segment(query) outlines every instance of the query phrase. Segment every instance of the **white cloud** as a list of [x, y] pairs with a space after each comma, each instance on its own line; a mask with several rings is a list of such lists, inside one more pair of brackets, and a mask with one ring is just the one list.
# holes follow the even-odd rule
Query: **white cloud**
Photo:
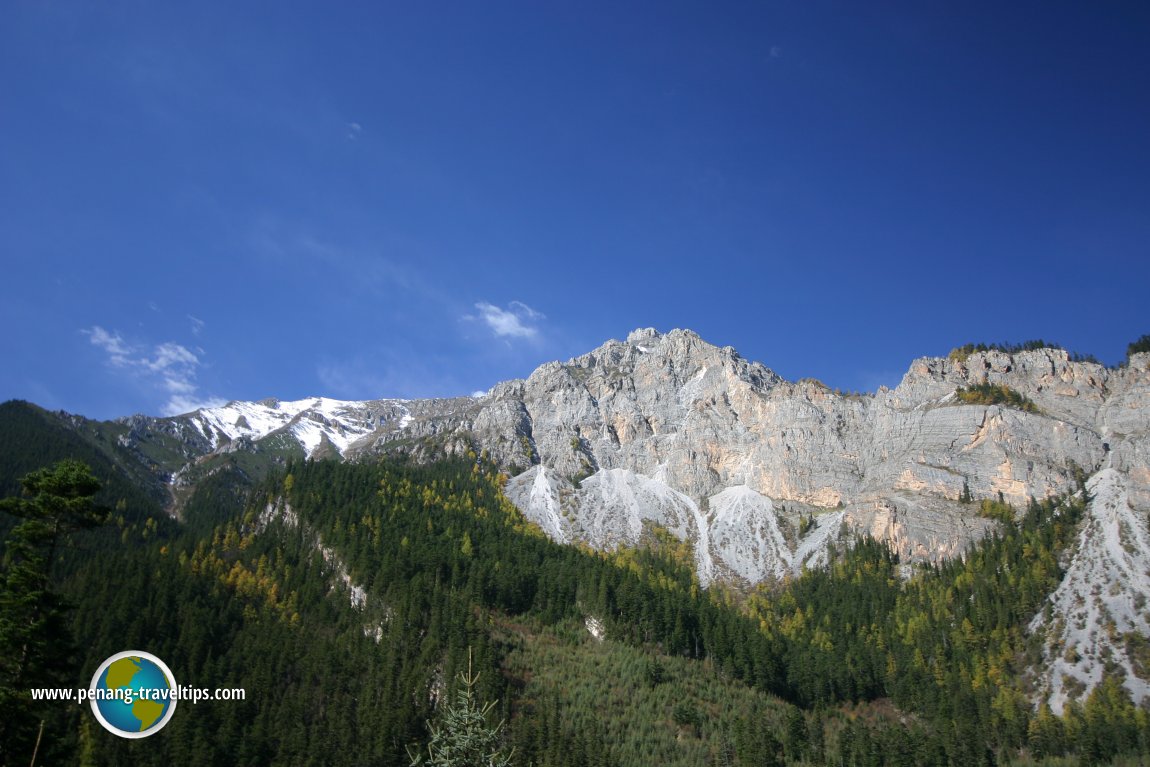
[[111, 367], [124, 370], [139, 381], [148, 384], [168, 397], [162, 406], [162, 416], [177, 415], [201, 408], [223, 405], [226, 401], [213, 397], [201, 397], [196, 379], [203, 349], [198, 349], [199, 354], [178, 343], [166, 342], [156, 345], [149, 351], [146, 347], [130, 344], [117, 332], [106, 330], [99, 326], [80, 331], [88, 336], [91, 343], [106, 352]]
[[783, 49], [777, 45], [771, 45], [769, 53], [770, 58], [781, 58], [783, 53]]
[[352, 140], [357, 140], [363, 130], [362, 126], [356, 122], [351, 122], [346, 125], [348, 131], [347, 135], [347, 139]]
[[516, 300], [514, 300], [509, 303], [509, 308], [526, 316], [531, 319], [545, 319], [545, 315], [532, 309], [532, 308], [521, 302]]
[[166, 342], [155, 347], [154, 352], [154, 357], [150, 359], [143, 358], [139, 361], [153, 372], [163, 375], [168, 375], [171, 371], [194, 370], [199, 364], [198, 356], [182, 345], [170, 342]]
[[[535, 338], [538, 334], [538, 329], [530, 323], [546, 317], [520, 301], [511, 301], [506, 310], [486, 302], [475, 303], [475, 307], [480, 313], [478, 319], [485, 323], [496, 336], [508, 338]], [[465, 319], [477, 319], [472, 316]]]
[[194, 316], [189, 314], [187, 318], [191, 324], [191, 332], [198, 337], [206, 325], [204, 321]]
[[81, 331], [88, 335], [92, 344], [104, 350], [109, 356], [109, 361], [113, 366], [122, 367], [128, 364], [131, 350], [118, 333], [110, 333], [99, 326], [94, 326], [89, 330]]

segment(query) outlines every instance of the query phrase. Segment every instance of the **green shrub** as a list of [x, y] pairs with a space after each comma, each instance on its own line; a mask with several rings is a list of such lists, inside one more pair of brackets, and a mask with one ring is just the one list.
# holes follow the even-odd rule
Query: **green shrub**
[[[969, 343], [951, 350], [948, 355], [948, 359], [958, 362], [964, 362], [973, 354], [979, 352], [995, 351], [1013, 355], [1025, 351], [1033, 351], [1043, 349], [1051, 349], [1067, 351], [1062, 345], [1040, 339], [1036, 339], [1017, 343], [1010, 342], [1002, 343]], [[1088, 362], [1102, 364], [1094, 355], [1068, 351], [1070, 360], [1076, 362]], [[1150, 336], [1143, 336], [1147, 343], [1146, 350], [1150, 350]]]
[[1025, 396], [1005, 385], [985, 383], [986, 384], [976, 384], [969, 387], [961, 387], [956, 390], [956, 397], [962, 404], [976, 404], [987, 405], [1000, 404], [1027, 412], [1036, 413], [1040, 411], [1035, 403]]
[[951, 350], [948, 357], [953, 360], [961, 362], [976, 352], [996, 351], [1008, 354], [1013, 354], [1025, 351], [1031, 351], [1048, 348], [1060, 350], [1064, 348], [1057, 343], [1049, 342], [1039, 339], [1015, 343], [981, 343], [975, 344], [969, 343]]
[[1127, 348], [1127, 360], [1135, 354], [1145, 352], [1150, 352], [1150, 334], [1142, 336], [1135, 341], [1130, 343]]
[[979, 511], [979, 516], [986, 518], [993, 519], [1005, 523], [1012, 522], [1015, 516], [1013, 507], [1001, 500], [997, 501], [989, 499], [984, 499], [980, 502]]

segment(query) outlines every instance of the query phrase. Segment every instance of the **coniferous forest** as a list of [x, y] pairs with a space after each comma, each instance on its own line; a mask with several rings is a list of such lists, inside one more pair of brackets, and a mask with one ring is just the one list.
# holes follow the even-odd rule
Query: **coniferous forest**
[[[0, 657], [3, 764], [70, 764], [400, 765], [473, 763], [441, 744], [482, 734], [500, 763], [516, 765], [855, 765], [1139, 764], [1150, 751], [1150, 719], [1111, 678], [1059, 716], [1033, 705], [1026, 671], [1041, 650], [1025, 628], [1061, 578], [1060, 555], [1074, 538], [1086, 492], [1017, 510], [984, 501], [982, 509], [1000, 528], [960, 559], [908, 571], [885, 545], [865, 538], [835, 550], [829, 567], [749, 592], [729, 587], [699, 588], [689, 547], [654, 527], [642, 547], [604, 554], [551, 542], [502, 495], [503, 475], [480, 456], [431, 464], [294, 462], [253, 484], [239, 468], [224, 466], [195, 490], [176, 522], [96, 454], [86, 464], [8, 465]], [[184, 702], [163, 731], [142, 740], [123, 740], [103, 730], [84, 706], [30, 700], [28, 686], [85, 686], [102, 660], [125, 649], [145, 650], [164, 659], [182, 685], [245, 689], [245, 701]], [[46, 443], [35, 455], [53, 461], [69, 451]]]

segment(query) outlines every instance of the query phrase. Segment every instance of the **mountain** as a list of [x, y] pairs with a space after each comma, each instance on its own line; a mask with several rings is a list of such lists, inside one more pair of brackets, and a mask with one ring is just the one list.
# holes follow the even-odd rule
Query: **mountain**
[[791, 382], [728, 347], [713, 346], [691, 331], [644, 329], [563, 363], [546, 363], [525, 379], [502, 382], [481, 397], [343, 402], [322, 398], [294, 401], [235, 402], [171, 418], [139, 416], [101, 423], [61, 414], [61, 422], [99, 442], [106, 454], [150, 480], [153, 493], [166, 492], [172, 512], [181, 516], [203, 480], [228, 472], [247, 484], [294, 458], [338, 457], [356, 461], [400, 453], [418, 461], [483, 453], [507, 472], [506, 495], [554, 540], [606, 549], [637, 544], [652, 530], [663, 529], [691, 544], [698, 581], [750, 585], [784, 578], [825, 563], [830, 546], [864, 533], [889, 544], [902, 558], [904, 577], [914, 562], [941, 562], [959, 555], [1000, 524], [984, 514], [983, 501], [1005, 501], [1022, 512], [1030, 502], [1074, 493], [1084, 481], [1093, 497], [1062, 583], [1032, 627], [1047, 639], [1035, 683], [1058, 712], [1071, 692], [1093, 689], [1105, 668], [1120, 668], [1136, 701], [1150, 697], [1144, 637], [1150, 636], [1146, 558], [1150, 557], [1150, 354], [1135, 354], [1119, 369], [1077, 360], [1061, 349], [957, 351], [948, 357], [915, 359], [899, 386], [869, 394], [839, 393], [812, 379]]
[[[187, 461], [169, 466], [173, 488], [193, 481], [213, 457], [242, 452], [270, 457], [339, 455], [351, 459], [399, 451], [422, 459], [484, 451], [513, 475], [507, 493], [557, 541], [584, 541], [599, 549], [636, 542], [648, 520], [695, 543], [701, 580], [734, 577], [753, 583], [815, 563], [841, 525], [889, 541], [908, 560], [940, 560], [959, 553], [990, 526], [965, 499], [1000, 498], [1016, 506], [1071, 491], [1079, 479], [1109, 465], [1133, 481], [1136, 501], [1145, 508], [1150, 480], [1145, 468], [1150, 355], [1137, 355], [1123, 369], [1072, 361], [1064, 350], [986, 351], [948, 359], [925, 358], [914, 361], [899, 387], [862, 395], [838, 393], [811, 379], [788, 383], [769, 369], [680, 329], [662, 335], [648, 328], [568, 361], [547, 363], [528, 378], [500, 383], [483, 397], [425, 400], [238, 402], [173, 418], [131, 417], [118, 440], [145, 455], [160, 438], [182, 443]], [[1029, 412], [1006, 403], [965, 403], [955, 390], [989, 384], [1009, 389], [1035, 405]]]

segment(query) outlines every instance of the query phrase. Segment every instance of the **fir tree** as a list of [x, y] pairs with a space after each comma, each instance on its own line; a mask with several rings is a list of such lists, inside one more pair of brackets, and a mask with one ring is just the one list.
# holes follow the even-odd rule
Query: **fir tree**
[[23, 520], [10, 532], [0, 577], [0, 710], [5, 712], [0, 719], [0, 764], [22, 764], [36, 748], [37, 737], [52, 710], [32, 702], [30, 687], [62, 686], [72, 668], [72, 644], [65, 601], [51, 588], [51, 568], [68, 532], [99, 524], [107, 515], [92, 502], [101, 485], [85, 464], [68, 459], [22, 477], [23, 497], [0, 500], [0, 510]]
[[472, 673], [470, 651], [468, 670], [460, 673], [461, 686], [454, 703], [447, 706], [438, 724], [429, 726], [432, 734], [428, 747], [428, 757], [425, 761], [423, 754], [410, 754], [412, 767], [506, 767], [511, 763], [511, 755], [501, 751], [501, 732], [504, 725], [503, 720], [493, 727], [488, 724], [488, 715], [495, 705], [495, 700], [480, 705], [474, 690], [480, 675]]
[[1128, 345], [1127, 352], [1127, 360], [1135, 354], [1150, 351], [1150, 334], [1146, 334]]

